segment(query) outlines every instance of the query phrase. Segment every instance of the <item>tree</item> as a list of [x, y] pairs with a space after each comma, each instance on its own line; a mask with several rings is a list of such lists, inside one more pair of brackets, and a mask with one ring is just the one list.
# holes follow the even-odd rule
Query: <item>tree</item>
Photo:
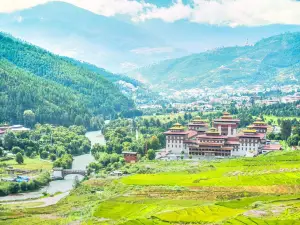
[[49, 157], [51, 161], [55, 161], [56, 159], [56, 155], [52, 153], [51, 153]]
[[35, 113], [31, 110], [25, 110], [23, 114], [24, 124], [24, 125], [29, 127], [33, 127], [35, 122]]
[[43, 151], [40, 153], [40, 157], [43, 159], [47, 159], [48, 157], [48, 152], [47, 151]]
[[158, 136], [153, 135], [155, 136], [152, 136], [150, 140], [150, 144], [149, 148], [151, 148], [155, 150], [158, 150], [160, 147], [160, 143], [158, 138], [156, 137]]
[[155, 158], [155, 151], [153, 149], [149, 149], [151, 150], [148, 150], [147, 154], [147, 158], [150, 160], [154, 160]]
[[287, 140], [290, 135], [291, 135], [292, 125], [290, 120], [283, 120], [281, 123], [281, 137], [283, 140]]
[[20, 147], [16, 146], [12, 148], [12, 153], [15, 154], [20, 153], [22, 150]]
[[288, 145], [291, 146], [297, 146], [300, 140], [300, 136], [297, 134], [290, 136], [287, 140]]
[[8, 132], [4, 137], [4, 147], [9, 150], [11, 150], [13, 146], [17, 144], [17, 139], [14, 133], [12, 132]]
[[10, 182], [9, 188], [9, 192], [15, 194], [13, 193], [18, 193], [20, 189], [20, 187], [18, 183], [12, 182], [11, 184]]
[[74, 120], [75, 125], [80, 126], [84, 124], [83, 118], [79, 115], [78, 114], [75, 118], [75, 122]]
[[16, 154], [16, 158], [15, 158], [17, 163], [20, 164], [22, 164], [24, 161], [24, 159], [21, 153], [20, 152]]
[[20, 183], [20, 189], [23, 191], [27, 191], [27, 183], [24, 181]]

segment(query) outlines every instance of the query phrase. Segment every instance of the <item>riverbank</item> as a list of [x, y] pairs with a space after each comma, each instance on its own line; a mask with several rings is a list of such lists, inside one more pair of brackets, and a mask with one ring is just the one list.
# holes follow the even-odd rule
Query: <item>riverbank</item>
[[[76, 177], [81, 181], [84, 177], [80, 175], [67, 175], [64, 180], [60, 180], [52, 181], [47, 185], [36, 191], [30, 192], [19, 193], [17, 194], [0, 197], [0, 202], [11, 202], [11, 203], [20, 201], [24, 201], [29, 200], [26, 202], [35, 202], [43, 197], [45, 193], [52, 195], [59, 192], [62, 193], [69, 193], [73, 189], [74, 181]], [[72, 169], [79, 169], [77, 170], [85, 169], [89, 164], [95, 160], [91, 154], [86, 154], [82, 155], [73, 157]], [[101, 131], [95, 131], [91, 132], [87, 132], [85, 135], [91, 142], [91, 146], [97, 143], [101, 144], [105, 144], [105, 140], [103, 135], [102, 135]], [[30, 163], [26, 166], [30, 167]]]

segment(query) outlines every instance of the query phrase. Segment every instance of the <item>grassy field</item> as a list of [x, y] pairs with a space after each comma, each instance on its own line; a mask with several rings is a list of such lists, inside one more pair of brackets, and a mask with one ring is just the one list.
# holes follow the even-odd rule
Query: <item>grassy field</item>
[[[142, 116], [142, 118], [150, 120], [152, 118], [156, 120], [157, 119], [159, 119], [161, 122], [166, 123], [173, 120], [178, 118], [180, 115], [183, 119], [185, 113], [170, 113], [172, 114], [161, 115], [157, 115], [153, 116], [149, 115], [145, 116]], [[194, 117], [198, 115], [198, 112], [191, 112], [191, 115]], [[205, 115], [216, 113], [217, 112], [204, 112], [204, 116]]]
[[13, 166], [12, 167], [17, 169], [32, 170], [41, 170], [39, 169], [46, 170], [51, 170], [52, 168], [52, 163], [48, 161], [40, 159], [39, 157], [33, 158], [24, 157], [24, 162], [23, 164], [19, 164], [14, 160], [15, 159], [2, 162], [9, 166]]
[[272, 120], [274, 125], [278, 125], [278, 119], [283, 120], [294, 120], [292, 119], [300, 120], [300, 118], [298, 117], [279, 117], [271, 115], [265, 115], [263, 116], [266, 123], [267, 122], [268, 122]]
[[32, 208], [36, 205], [20, 204], [18, 208], [8, 205], [0, 205], [0, 224], [83, 224], [119, 225], [177, 225], [181, 224], [238, 225], [293, 225], [300, 224], [300, 152], [285, 151], [252, 158], [229, 159], [209, 161], [141, 162], [131, 166], [141, 168], [137, 171], [147, 171], [147, 174], [139, 174], [131, 175], [121, 178], [93, 178], [84, 182], [65, 199], [61, 201], [56, 205], [43, 208]]

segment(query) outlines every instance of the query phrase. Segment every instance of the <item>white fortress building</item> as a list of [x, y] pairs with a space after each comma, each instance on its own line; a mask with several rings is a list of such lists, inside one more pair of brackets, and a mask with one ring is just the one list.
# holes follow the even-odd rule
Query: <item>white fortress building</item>
[[178, 123], [174, 124], [168, 131], [164, 133], [166, 136], [166, 152], [173, 154], [177, 157], [184, 155], [191, 155], [192, 157], [215, 156], [221, 157], [242, 156], [252, 156], [270, 151], [281, 150], [281, 146], [279, 145], [270, 146], [266, 140], [267, 124], [259, 118], [251, 125], [246, 129], [241, 132], [237, 131], [240, 120], [234, 118], [229, 113], [225, 112], [222, 117], [214, 120], [213, 123], [213, 128], [208, 129], [208, 123], [203, 120], [199, 117], [194, 118], [189, 124], [187, 128]]

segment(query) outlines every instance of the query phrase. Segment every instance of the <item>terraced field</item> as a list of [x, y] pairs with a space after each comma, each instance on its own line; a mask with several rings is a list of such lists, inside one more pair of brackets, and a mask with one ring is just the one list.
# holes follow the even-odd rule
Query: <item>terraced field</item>
[[182, 162], [141, 162], [131, 166], [141, 168], [137, 171], [147, 171], [147, 175], [143, 172], [121, 178], [93, 178], [84, 182], [65, 199], [54, 206], [42, 208], [32, 208], [35, 206], [24, 206], [17, 211], [11, 206], [0, 206], [0, 224], [34, 224], [59, 224], [90, 224], [113, 225], [171, 225], [192, 224], [225, 225], [300, 225], [300, 152], [285, 151], [254, 158], [233, 159], [212, 161]]

